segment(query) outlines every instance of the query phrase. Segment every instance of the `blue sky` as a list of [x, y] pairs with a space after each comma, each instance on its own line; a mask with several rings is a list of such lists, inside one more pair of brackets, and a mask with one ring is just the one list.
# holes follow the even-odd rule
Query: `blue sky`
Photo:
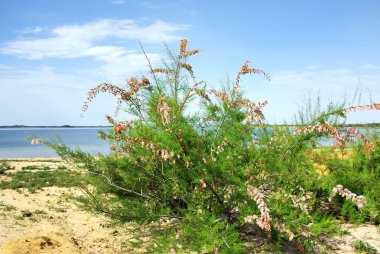
[[[308, 94], [315, 96], [319, 93], [325, 102], [329, 100], [342, 100], [345, 96], [351, 98], [361, 83], [362, 103], [380, 102], [380, 0], [294, 1], [290, 0], [246, 1], [193, 1], [181, 0], [162, 1], [126, 0], [68, 0], [62, 1], [40, 0], [0, 1], [0, 125], [24, 124], [29, 125], [92, 125], [105, 124], [104, 113], [113, 114], [116, 103], [114, 97], [105, 94], [97, 97], [82, 118], [81, 107], [86, 98], [87, 91], [103, 81], [121, 85], [130, 75], [142, 75], [148, 66], [141, 54], [138, 41], [142, 42], [153, 63], [158, 63], [165, 50], [163, 41], [173, 50], [177, 50], [180, 38], [187, 38], [191, 48], [199, 48], [203, 51], [190, 60], [199, 79], [206, 80], [210, 86], [218, 87], [220, 80], [225, 80], [227, 76], [234, 78], [244, 61], [251, 60], [251, 67], [263, 69], [272, 76], [270, 83], [260, 76], [243, 77], [243, 87], [247, 96], [254, 101], [268, 100], [269, 104], [264, 111], [269, 122], [276, 123], [289, 122]], [[380, 112], [355, 113], [349, 118], [351, 122], [371, 122], [380, 120]]]

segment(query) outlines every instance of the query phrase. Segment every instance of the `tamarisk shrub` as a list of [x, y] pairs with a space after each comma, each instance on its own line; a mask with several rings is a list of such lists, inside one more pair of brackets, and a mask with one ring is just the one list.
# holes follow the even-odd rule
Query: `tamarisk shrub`
[[[309, 156], [313, 139], [329, 135], [337, 139], [340, 145], [347, 144], [333, 124], [327, 121], [333, 117], [345, 117], [345, 107], [331, 107], [313, 116], [299, 128], [268, 126], [262, 111], [269, 101], [255, 102], [243, 97], [240, 87], [243, 76], [256, 73], [269, 80], [269, 75], [262, 70], [249, 67], [249, 62], [244, 63], [237, 75], [235, 82], [229, 82], [222, 91], [208, 86], [206, 82], [197, 79], [188, 59], [201, 51], [188, 49], [187, 40], [180, 41], [178, 56], [169, 51], [169, 61], [159, 68], [153, 68], [147, 57], [150, 69], [146, 76], [130, 78], [123, 87], [105, 83], [92, 88], [82, 110], [87, 110], [89, 103], [100, 93], [110, 93], [118, 98], [118, 107], [122, 106], [135, 120], [119, 122], [106, 115], [106, 119], [114, 128], [109, 132], [100, 132], [100, 137], [110, 142], [112, 154], [108, 156], [94, 156], [42, 140], [59, 154], [100, 179], [89, 195], [90, 204], [97, 210], [123, 220], [144, 223], [162, 222], [160, 229], [165, 232], [164, 237], [155, 236], [149, 243], [151, 250], [169, 253], [193, 251], [205, 252], [245, 253], [260, 237], [275, 241], [289, 241], [300, 250], [310, 250], [320, 238], [320, 234], [334, 229], [333, 217], [327, 217], [337, 211], [324, 212], [323, 205], [332, 201], [333, 187], [339, 184], [336, 179], [327, 181], [317, 174], [313, 166], [313, 160]], [[188, 113], [188, 107], [199, 108], [198, 112]], [[358, 210], [366, 205], [362, 201]]]

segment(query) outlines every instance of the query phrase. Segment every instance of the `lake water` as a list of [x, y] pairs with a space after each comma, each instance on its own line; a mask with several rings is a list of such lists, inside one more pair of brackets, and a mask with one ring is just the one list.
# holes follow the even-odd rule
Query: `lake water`
[[[45, 157], [57, 157], [54, 151], [42, 144], [35, 145], [31, 145], [29, 137], [33, 136], [51, 141], [52, 140], [58, 140], [58, 136], [62, 141], [63, 143], [73, 148], [78, 147], [82, 150], [94, 154], [100, 153], [104, 155], [109, 154], [109, 146], [107, 142], [98, 138], [97, 134], [99, 130], [107, 131], [107, 128], [16, 128], [4, 129], [0, 128], [0, 159], [7, 158], [22, 158]], [[323, 146], [333, 145], [335, 141], [327, 138], [320, 140], [319, 144]], [[376, 132], [380, 134], [380, 129], [370, 129], [370, 132]], [[362, 130], [363, 133], [368, 134], [368, 131]]]
[[0, 158], [22, 158], [45, 157], [58, 157], [50, 148], [42, 144], [32, 145], [27, 138], [33, 136], [51, 141], [54, 140], [62, 140], [62, 142], [70, 147], [79, 147], [81, 150], [95, 154], [100, 153], [105, 155], [109, 153], [109, 146], [106, 141], [100, 140], [97, 136], [98, 131], [101, 130], [107, 131], [107, 128], [19, 128], [1, 129], [0, 127]]

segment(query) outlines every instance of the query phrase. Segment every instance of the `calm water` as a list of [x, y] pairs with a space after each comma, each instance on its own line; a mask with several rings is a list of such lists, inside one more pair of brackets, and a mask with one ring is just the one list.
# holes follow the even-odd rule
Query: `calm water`
[[[107, 131], [107, 128], [33, 128], [1, 129], [0, 127], [0, 158], [22, 158], [45, 157], [57, 157], [57, 155], [50, 149], [43, 144], [31, 145], [27, 137], [34, 136], [48, 140], [59, 140], [58, 137], [67, 145], [74, 148], [78, 146], [81, 150], [95, 154], [100, 153], [105, 155], [109, 153], [109, 146], [106, 141], [100, 140], [97, 136], [98, 131], [101, 130]], [[327, 138], [320, 140], [319, 144], [323, 146], [333, 145], [334, 141]], [[380, 134], [380, 129], [370, 129], [369, 132], [376, 132]], [[363, 133], [369, 135], [368, 131], [361, 130]]]
[[51, 141], [54, 140], [60, 140], [67, 145], [74, 148], [78, 146], [81, 150], [95, 154], [98, 153], [105, 154], [109, 154], [109, 147], [106, 141], [100, 140], [97, 136], [97, 132], [102, 129], [106, 131], [106, 128], [19, 128], [15, 129], [0, 129], [0, 158], [22, 158], [45, 157], [57, 157], [57, 155], [49, 148], [42, 144], [32, 145], [28, 139], [28, 137], [33, 136]]

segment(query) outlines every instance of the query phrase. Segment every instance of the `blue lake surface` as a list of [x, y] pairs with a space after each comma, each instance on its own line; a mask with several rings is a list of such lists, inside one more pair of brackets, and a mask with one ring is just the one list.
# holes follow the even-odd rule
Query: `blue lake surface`
[[11, 128], [7, 129], [0, 129], [0, 158], [22, 158], [45, 157], [57, 157], [53, 150], [42, 144], [32, 145], [28, 137], [34, 136], [38, 138], [45, 139], [49, 141], [60, 140], [65, 144], [73, 148], [78, 147], [82, 150], [94, 154], [100, 153], [105, 155], [109, 153], [109, 146], [107, 142], [98, 138], [97, 134], [99, 130], [107, 131], [107, 128]]
[[[100, 153], [106, 155], [110, 153], [108, 142], [99, 139], [97, 135], [99, 130], [107, 131], [110, 129], [104, 128], [14, 128], [4, 129], [0, 128], [0, 159], [9, 158], [23, 158], [46, 157], [57, 157], [54, 151], [42, 144], [35, 145], [31, 145], [30, 140], [27, 138], [33, 136], [50, 141], [54, 140], [61, 141], [70, 147], [74, 148], [78, 147], [82, 150], [94, 154]], [[329, 138], [323, 138], [318, 143], [322, 146], [327, 146], [334, 145], [335, 141]], [[380, 129], [370, 129], [368, 130], [362, 129], [360, 130], [363, 134], [368, 135], [372, 132], [376, 132], [380, 134]]]

